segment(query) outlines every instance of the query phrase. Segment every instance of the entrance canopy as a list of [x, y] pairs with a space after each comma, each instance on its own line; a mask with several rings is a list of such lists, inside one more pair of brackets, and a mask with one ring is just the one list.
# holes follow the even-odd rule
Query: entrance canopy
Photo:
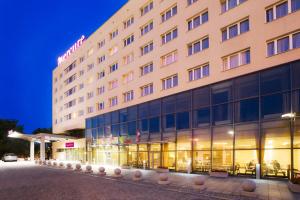
[[40, 143], [40, 158], [43, 162], [45, 159], [45, 144], [46, 142], [57, 141], [65, 141], [71, 139], [77, 139], [75, 138], [70, 136], [60, 135], [54, 134], [40, 133], [33, 135], [25, 134], [21, 133], [12, 130], [8, 132], [8, 137], [13, 138], [21, 139], [29, 141], [31, 143], [30, 148], [30, 158], [33, 162], [34, 158], [34, 142]]

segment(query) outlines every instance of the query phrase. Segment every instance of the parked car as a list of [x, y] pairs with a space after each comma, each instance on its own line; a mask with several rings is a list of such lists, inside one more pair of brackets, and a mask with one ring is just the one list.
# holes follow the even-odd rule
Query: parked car
[[12, 162], [17, 161], [18, 157], [13, 153], [8, 153], [4, 154], [4, 155], [2, 159], [4, 162]]

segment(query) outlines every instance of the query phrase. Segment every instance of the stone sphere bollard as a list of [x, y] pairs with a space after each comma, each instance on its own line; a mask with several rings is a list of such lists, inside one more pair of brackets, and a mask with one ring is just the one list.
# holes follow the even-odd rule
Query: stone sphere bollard
[[133, 174], [133, 178], [131, 178], [135, 181], [138, 181], [142, 179], [142, 172], [140, 170], [136, 170]]
[[122, 177], [121, 170], [122, 169], [116, 168], [114, 171], [114, 177]]
[[81, 164], [76, 164], [75, 167], [75, 171], [81, 171], [82, 169], [81, 168]]
[[168, 176], [168, 174], [166, 173], [163, 173], [159, 174], [159, 179], [158, 184], [162, 185], [166, 185], [170, 183]]
[[72, 170], [73, 168], [72, 169], [72, 164], [71, 163], [67, 163], [67, 169], [68, 169]]
[[52, 164], [51, 160], [50, 162], [49, 160], [47, 163], [48, 166], [51, 166]]
[[194, 188], [200, 190], [201, 190], [201, 191], [206, 189], [206, 186], [204, 186], [206, 178], [203, 176], [197, 176], [194, 180]]
[[45, 165], [47, 164], [46, 161], [43, 161], [42, 164]]
[[84, 172], [89, 173], [93, 173], [92, 167], [89, 165], [86, 166], [86, 171]]
[[53, 162], [53, 166], [56, 167], [57, 167], [57, 162]]
[[103, 167], [99, 167], [99, 175], [104, 176], [106, 175], [105, 168]]
[[256, 188], [256, 183], [252, 180], [247, 180], [242, 183], [242, 187], [243, 191], [250, 192], [254, 192]]
[[62, 162], [60, 162], [59, 165], [60, 168], [63, 168], [64, 167], [64, 163]]

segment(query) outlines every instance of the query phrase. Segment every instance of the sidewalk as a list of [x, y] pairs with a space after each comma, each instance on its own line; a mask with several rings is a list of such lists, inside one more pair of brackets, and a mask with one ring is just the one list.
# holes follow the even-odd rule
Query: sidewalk
[[[195, 177], [200, 176], [206, 176], [205, 186], [208, 188], [200, 193], [204, 193], [210, 194], [214, 193], [219, 195], [239, 197], [248, 197], [252, 199], [275, 200], [300, 200], [300, 194], [292, 193], [288, 188], [286, 180], [279, 181], [277, 180], [262, 180], [250, 179], [256, 182], [257, 187], [255, 191], [251, 193], [242, 191], [241, 185], [246, 178], [237, 177], [221, 178], [213, 178], [205, 175], [201, 175], [180, 173], [169, 173], [170, 187], [176, 187], [181, 190], [189, 190], [193, 189], [193, 181]], [[156, 184], [159, 178], [159, 174], [152, 170], [145, 170], [139, 169], [142, 173], [143, 179], [142, 183], [147, 183]], [[122, 169], [123, 180], [131, 180], [134, 172], [138, 169]], [[110, 177], [114, 174], [115, 167], [109, 166], [104, 166], [106, 170], [107, 176]], [[98, 173], [99, 165], [91, 165], [93, 170], [94, 175]], [[85, 171], [86, 165], [82, 165], [82, 170]], [[75, 163], [72, 163], [73, 167], [75, 167]]]

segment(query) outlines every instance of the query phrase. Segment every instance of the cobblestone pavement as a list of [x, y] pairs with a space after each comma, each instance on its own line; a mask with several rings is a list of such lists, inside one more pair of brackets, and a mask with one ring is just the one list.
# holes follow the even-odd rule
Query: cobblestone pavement
[[60, 169], [53, 167], [35, 165], [29, 162], [22, 163], [0, 163], [0, 200], [60, 200], [86, 200], [99, 200], [114, 200], [141, 199], [146, 200], [159, 199], [166, 200], [170, 199], [175, 200], [235, 200], [271, 199], [286, 200], [300, 199], [300, 195], [292, 194], [287, 187], [286, 182], [280, 181], [255, 180], [257, 184], [257, 190], [253, 193], [246, 193], [241, 190], [241, 184], [244, 178], [232, 178], [224, 179], [208, 178], [205, 183], [207, 189], [203, 191], [198, 191], [193, 188], [193, 178], [198, 175], [174, 173], [169, 173], [169, 178], [171, 182], [169, 185], [157, 185], [158, 176], [156, 172], [147, 170], [141, 170], [143, 174], [143, 180], [138, 182], [131, 181], [132, 173], [136, 170], [126, 170], [122, 169], [123, 178], [116, 178], [112, 176], [114, 168], [106, 168], [107, 176], [101, 177], [97, 174], [98, 166], [93, 166], [94, 174], [85, 174], [85, 166], [82, 166], [84, 172], [76, 172], [72, 170]]

